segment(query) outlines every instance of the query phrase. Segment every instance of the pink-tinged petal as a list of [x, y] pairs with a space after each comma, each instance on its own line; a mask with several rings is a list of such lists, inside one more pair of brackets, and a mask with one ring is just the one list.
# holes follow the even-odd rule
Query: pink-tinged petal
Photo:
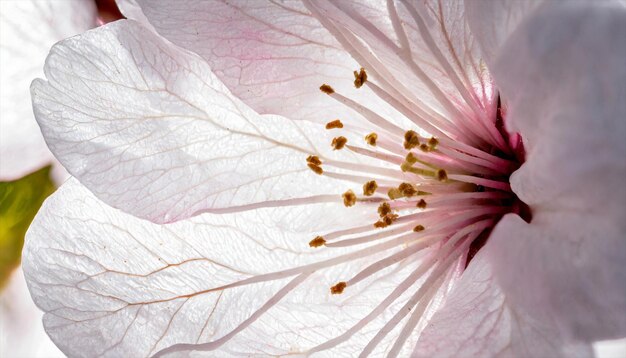
[[626, 270], [623, 264], [626, 259], [625, 221], [615, 222], [614, 218], [598, 216], [582, 212], [561, 210], [552, 212], [541, 211], [533, 215], [532, 223], [528, 224], [513, 215], [507, 216], [496, 227], [490, 239], [494, 247], [491, 259], [494, 265], [497, 278], [510, 301], [526, 310], [534, 317], [553, 317], [562, 335], [569, 339], [589, 341], [626, 337]]
[[101, 199], [113, 206], [156, 222], [169, 222], [192, 216], [209, 209], [229, 208], [274, 200], [301, 198], [319, 194], [337, 194], [337, 201], [346, 188], [333, 182], [332, 178], [315, 175], [307, 166], [307, 155], [329, 152], [332, 135], [322, 125], [305, 121], [295, 121], [279, 116], [260, 116], [232, 95], [212, 73], [206, 63], [200, 57], [172, 45], [164, 39], [134, 22], [128, 20], [115, 22], [59, 43], [51, 50], [45, 69], [47, 80], [36, 80], [31, 84], [35, 114], [51, 150], [66, 168]]
[[513, 190], [534, 209], [554, 209], [558, 207], [607, 213], [615, 206], [623, 213], [626, 192], [622, 184], [626, 178], [626, 140], [626, 105], [623, 99], [626, 95], [626, 68], [623, 64], [626, 48], [623, 36], [626, 31], [626, 8], [616, 3], [608, 1], [597, 4], [564, 1], [547, 3], [510, 38], [493, 70], [508, 107], [506, 118], [510, 130], [522, 134], [526, 151], [526, 163], [510, 178]]
[[464, 3], [457, 1], [387, 1], [381, 0], [365, 2], [359, 1], [339, 1], [313, 0], [306, 2], [308, 7], [333, 34], [360, 64], [366, 68], [370, 76], [369, 87], [377, 87], [395, 102], [394, 106], [411, 120], [410, 124], [438, 136], [444, 133], [453, 138], [475, 146], [487, 142], [504, 149], [505, 144], [500, 135], [486, 125], [494, 118], [496, 105], [492, 82], [476, 41], [465, 18]]
[[142, 22], [147, 22], [160, 34], [175, 44], [200, 55], [206, 60], [218, 78], [239, 98], [259, 113], [266, 114], [278, 114], [297, 119], [305, 119], [323, 122], [352, 115], [347, 108], [330, 99], [317, 88], [327, 82], [341, 92], [353, 91], [353, 72], [359, 66], [320, 23], [308, 11], [300, 1], [274, 2], [239, 1], [162, 1], [125, 0], [117, 2], [127, 17]]
[[465, 0], [464, 3], [466, 13], [465, 18], [474, 36], [480, 47], [480, 51], [483, 58], [489, 67], [493, 66], [495, 60], [499, 54], [504, 43], [526, 17], [531, 14], [534, 9], [541, 4], [544, 0], [504, 0], [500, 1], [484, 0]]
[[626, 258], [626, 189], [623, 184], [626, 180], [626, 103], [626, 68], [623, 64], [626, 52], [623, 36], [626, 31], [626, 8], [615, 2], [590, 3], [565, 1], [544, 3], [508, 40], [495, 67], [495, 76], [508, 105], [507, 121], [510, 129], [521, 133], [526, 149], [526, 162], [511, 178], [512, 188], [521, 199], [530, 205], [533, 215], [532, 223], [527, 224], [516, 218], [505, 218], [494, 231], [492, 239], [497, 247], [496, 273], [506, 293], [521, 306], [534, 313], [554, 316], [564, 334], [575, 339], [588, 340], [608, 339], [626, 336], [626, 270], [623, 263]]
[[422, 334], [413, 353], [413, 357], [443, 358], [448, 357], [523, 357], [527, 358], [560, 357], [593, 357], [590, 346], [578, 343], [566, 343], [560, 335], [549, 316], [533, 316], [517, 305], [502, 289], [496, 279], [493, 266], [491, 262], [494, 253], [489, 242], [474, 258], [455, 286], [442, 308], [436, 312]]
[[[235, 214], [209, 214], [167, 225], [157, 225], [123, 213], [104, 204], [72, 178], [47, 200], [28, 231], [23, 258], [23, 265], [31, 293], [38, 306], [45, 311], [44, 326], [54, 341], [68, 356], [145, 357], [176, 343], [204, 343], [218, 341], [212, 353], [217, 356], [242, 355], [274, 355], [297, 354], [342, 333], [368, 313], [415, 268], [419, 260], [403, 262], [348, 288], [342, 295], [331, 295], [328, 287], [373, 263], [369, 257], [343, 262], [335, 266], [323, 265], [322, 260], [354, 253], [352, 248], [310, 248], [307, 242], [322, 231], [362, 222], [364, 216], [340, 205], [327, 204], [263, 209]], [[322, 354], [332, 356], [354, 356], [393, 314], [397, 312], [410, 296], [411, 292], [400, 297], [392, 306], [344, 343]], [[378, 355], [390, 347], [398, 330], [388, 336], [374, 353]], [[249, 324], [245, 321], [272, 299], [277, 302]], [[283, 297], [280, 290], [308, 275], [307, 279], [294, 285], [293, 290]], [[407, 355], [415, 342], [415, 335], [411, 335], [403, 353]], [[238, 334], [230, 340], [219, 341], [238, 329]], [[289, 269], [296, 270], [289, 274], [266, 274]], [[297, 268], [309, 264], [316, 265], [313, 273], [310, 268]]]
[[0, 2], [0, 156], [0, 181], [9, 181], [18, 179], [52, 162], [53, 158], [46, 146], [36, 122], [33, 117], [29, 91], [29, 85], [32, 79], [42, 75], [42, 67], [49, 48], [57, 41], [93, 27], [96, 23], [96, 10], [93, 2], [80, 0], [64, 1], [4, 1]]

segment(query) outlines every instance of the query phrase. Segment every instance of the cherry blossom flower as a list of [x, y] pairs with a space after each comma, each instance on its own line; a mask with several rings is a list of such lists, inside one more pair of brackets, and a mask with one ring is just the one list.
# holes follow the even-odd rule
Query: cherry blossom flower
[[461, 356], [590, 357], [592, 341], [626, 336], [625, 202], [626, 69], [623, 65], [626, 10], [619, 2], [420, 1], [182, 2], [128, 0], [119, 4], [127, 18], [59, 43], [50, 52], [45, 66], [46, 80], [35, 80], [31, 88], [36, 116], [52, 151], [74, 177], [47, 201], [30, 228], [23, 259], [31, 294], [45, 312], [44, 325], [54, 342], [69, 356], [150, 356], [193, 351], [211, 356], [277, 356], [281, 355], [457, 357]]

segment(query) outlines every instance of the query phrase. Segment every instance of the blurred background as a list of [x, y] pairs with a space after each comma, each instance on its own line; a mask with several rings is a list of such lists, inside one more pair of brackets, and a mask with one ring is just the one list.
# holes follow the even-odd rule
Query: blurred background
[[42, 203], [67, 177], [67, 173], [53, 158], [46, 147], [32, 113], [29, 90], [30, 82], [37, 77], [43, 77], [43, 65], [50, 47], [57, 41], [122, 17], [113, 0], [0, 0], [0, 358], [65, 357], [45, 334], [41, 320], [42, 314], [31, 300], [20, 264], [20, 259], [26, 231]]

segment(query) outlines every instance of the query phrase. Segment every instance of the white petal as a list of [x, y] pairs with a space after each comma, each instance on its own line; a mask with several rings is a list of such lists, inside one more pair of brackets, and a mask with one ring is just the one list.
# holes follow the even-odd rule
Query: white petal
[[565, 344], [556, 328], [547, 316], [534, 317], [518, 306], [503, 292], [495, 278], [494, 269], [490, 261], [493, 254], [489, 241], [474, 258], [460, 279], [442, 308], [436, 313], [422, 334], [413, 354], [417, 357], [528, 357], [593, 357], [590, 346], [581, 344]]
[[623, 220], [617, 223], [612, 219], [576, 212], [535, 212], [531, 225], [512, 215], [505, 217], [496, 227], [490, 239], [494, 246], [492, 259], [497, 277], [510, 301], [525, 309], [535, 317], [554, 317], [564, 338], [590, 341], [626, 337], [626, 295], [626, 270], [623, 264], [626, 259], [626, 244], [624, 237], [626, 226]]
[[353, 79], [352, 71], [359, 66], [298, 0], [279, 3], [246, 1], [144, 1], [126, 0], [118, 2], [126, 17], [143, 22], [147, 21], [160, 34], [177, 45], [197, 53], [206, 60], [218, 78], [239, 98], [259, 113], [270, 113], [283, 115], [295, 119], [305, 118], [311, 120], [326, 121], [349, 116], [349, 111], [319, 91], [319, 86], [329, 82], [337, 91], [351, 91]]
[[626, 94], [626, 67], [622, 64], [626, 53], [626, 45], [622, 36], [626, 31], [626, 8], [604, 2], [581, 6], [582, 2], [565, 2], [547, 3], [514, 34], [505, 47], [494, 71], [509, 108], [506, 118], [511, 131], [521, 133], [526, 149], [526, 162], [511, 180], [514, 191], [534, 209], [563, 207], [606, 212], [602, 207], [606, 205], [623, 209], [625, 190], [622, 184], [626, 178], [626, 163], [623, 158], [626, 151], [626, 108], [623, 99]]
[[465, 0], [464, 4], [466, 11], [466, 19], [477, 42], [479, 43], [482, 57], [490, 68], [494, 65], [495, 60], [499, 54], [502, 46], [512, 33], [516, 30], [519, 25], [544, 0], [504, 0], [500, 1], [484, 0]]
[[0, 1], [0, 159], [0, 181], [8, 181], [15, 180], [51, 163], [53, 158], [48, 150], [32, 113], [32, 106], [30, 102], [29, 84], [34, 78], [41, 76], [43, 64], [48, 50], [56, 41], [83, 31], [95, 25], [96, 13], [94, 4], [89, 1], [74, 0], [70, 1], [25, 1]]
[[555, 316], [565, 334], [577, 339], [589, 340], [606, 339], [626, 336], [626, 270], [623, 263], [626, 258], [626, 242], [623, 238], [626, 227], [626, 162], [623, 157], [626, 152], [626, 108], [623, 99], [626, 95], [626, 68], [623, 64], [626, 52], [623, 36], [626, 31], [626, 8], [611, 2], [565, 2], [546, 3], [514, 33], [505, 46], [495, 68], [495, 77], [510, 105], [507, 117], [510, 128], [521, 133], [527, 152], [526, 162], [511, 178], [513, 190], [532, 208], [533, 218], [530, 225], [508, 217], [499, 224], [492, 238], [499, 248], [497, 274], [507, 293], [530, 312]]
[[35, 113], [51, 149], [66, 168], [101, 199], [132, 214], [158, 222], [170, 222], [194, 215], [207, 208], [221, 208], [281, 199], [304, 197], [319, 193], [340, 195], [346, 188], [329, 189], [332, 179], [315, 175], [308, 167], [305, 160], [309, 154], [320, 153], [330, 149], [331, 133], [322, 133], [324, 126], [305, 121], [295, 121], [279, 116], [259, 116], [231, 94], [211, 72], [207, 64], [198, 56], [173, 46], [159, 36], [131, 21], [118, 21], [57, 44], [50, 53], [45, 68], [48, 81], [38, 80], [33, 83], [32, 90]]
[[[44, 322], [47, 331], [58, 346], [69, 356], [147, 356], [173, 344], [215, 341], [233, 330], [272, 297], [297, 274], [232, 288], [204, 291], [258, 275], [298, 266], [346, 253], [349, 249], [311, 249], [307, 242], [322, 230], [337, 229], [363, 220], [362, 215], [350, 215], [350, 209], [328, 203], [290, 208], [261, 209], [242, 213], [220, 215], [206, 214], [193, 219], [162, 226], [138, 219], [106, 206], [72, 178], [45, 203], [28, 232], [23, 259], [23, 264], [31, 293], [38, 306], [45, 311]], [[370, 278], [349, 288], [341, 295], [330, 295], [329, 287], [341, 279], [350, 277], [372, 261], [368, 258], [320, 269], [234, 338], [214, 352], [215, 356], [296, 354], [341, 333], [367, 314], [415, 268], [415, 260], [393, 266], [374, 279]], [[407, 300], [406, 294], [387, 311], [346, 342], [321, 356], [353, 356]], [[380, 344], [380, 350], [388, 349], [397, 331]], [[413, 336], [405, 348], [410, 349], [415, 341]]]

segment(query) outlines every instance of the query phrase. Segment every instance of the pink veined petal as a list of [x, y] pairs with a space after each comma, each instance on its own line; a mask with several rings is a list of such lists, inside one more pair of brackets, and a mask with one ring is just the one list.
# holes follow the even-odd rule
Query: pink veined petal
[[[314, 197], [318, 194], [336, 194], [338, 202], [344, 189], [330, 178], [316, 175], [306, 166], [307, 155], [329, 153], [332, 134], [316, 123], [297, 121], [278, 116], [260, 116], [232, 95], [211, 72], [207, 64], [199, 57], [175, 46], [133, 21], [118, 21], [56, 44], [47, 60], [45, 70], [47, 81], [39, 79], [31, 84], [35, 114], [51, 150], [66, 168], [101, 199], [113, 206], [154, 222], [172, 222], [208, 210], [229, 208], [271, 201]], [[322, 201], [332, 200], [323, 196]]]
[[553, 323], [544, 317], [537, 317], [516, 304], [502, 289], [496, 279], [497, 274], [492, 263], [494, 253], [490, 242], [475, 256], [461, 278], [454, 287], [448, 299], [440, 310], [436, 312], [420, 337], [412, 356], [417, 357], [442, 358], [446, 357], [525, 357], [529, 358], [558, 357], [593, 357], [591, 346], [564, 341]]
[[505, 0], [501, 1], [481, 0], [464, 0], [465, 14], [465, 19], [470, 27], [471, 31], [479, 45], [482, 58], [487, 64], [490, 69], [493, 65], [503, 45], [510, 36], [524, 19], [531, 14], [534, 9], [544, 2], [544, 0]]
[[491, 259], [494, 265], [497, 278], [511, 303], [518, 305], [536, 319], [543, 317], [552, 317], [562, 336], [569, 340], [589, 341], [619, 338], [626, 336], [626, 318], [623, 313], [626, 308], [626, 271], [623, 266], [626, 255], [626, 243], [623, 235], [626, 230], [625, 222], [615, 223], [612, 218], [565, 211], [541, 212], [534, 214], [532, 223], [528, 224], [513, 216], [505, 217], [496, 227], [490, 239], [494, 242]]
[[[294, 208], [268, 208], [233, 214], [209, 214], [167, 225], [157, 225], [123, 213], [104, 204], [72, 178], [47, 200], [28, 232], [23, 259], [23, 265], [31, 293], [38, 306], [45, 311], [44, 324], [49, 336], [69, 356], [147, 357], [173, 344], [219, 342], [211, 353], [220, 356], [260, 354], [265, 355], [299, 354], [344, 332], [364, 316], [414, 270], [419, 260], [402, 262], [382, 271], [380, 276], [367, 278], [340, 295], [331, 295], [328, 288], [339, 280], [368, 266], [377, 256], [347, 261], [335, 266], [320, 266], [311, 271], [310, 265], [320, 265], [324, 260], [352, 253], [351, 249], [311, 249], [307, 242], [321, 230], [330, 230], [360, 222], [363, 218], [353, 210], [334, 204], [305, 205]], [[410, 296], [411, 292], [403, 295], [380, 316], [373, 320], [343, 344], [322, 352], [322, 356], [349, 357], [360, 351]], [[373, 353], [382, 355], [398, 334], [394, 330]], [[409, 339], [402, 354], [408, 355], [416, 337], [414, 333]], [[287, 275], [267, 274], [287, 269], [294, 271]]]
[[301, 119], [323, 122], [354, 115], [349, 109], [330, 99], [318, 89], [321, 84], [329, 83], [339, 91], [353, 91], [353, 71], [360, 67], [331, 35], [309, 12], [300, 1], [273, 2], [239, 1], [160, 1], [122, 0], [117, 2], [127, 17], [142, 22], [147, 22], [160, 34], [175, 44], [198, 54], [207, 61], [218, 78], [241, 100], [259, 113], [266, 114], [280, 114], [296, 120]]
[[94, 4], [88, 1], [73, 0], [69, 1], [25, 1], [1, 1], [0, 7], [0, 181], [8, 181], [15, 180], [53, 162], [53, 158], [46, 146], [36, 122], [33, 117], [29, 93], [29, 84], [32, 79], [42, 74], [41, 69], [49, 48], [57, 41], [96, 26], [96, 10]]
[[512, 189], [533, 210], [533, 220], [529, 225], [509, 217], [499, 224], [492, 236], [497, 249], [495, 272], [506, 293], [521, 306], [537, 315], [550, 315], [559, 323], [562, 334], [574, 339], [593, 340], [616, 338], [626, 336], [626, 270], [623, 263], [626, 258], [626, 206], [626, 189], [623, 184], [626, 180], [626, 105], [623, 99], [626, 95], [626, 68], [623, 64], [626, 52], [623, 36], [626, 31], [626, 8], [615, 2], [604, 2], [593, 5], [568, 1], [546, 3], [537, 10], [536, 15], [521, 25], [505, 45], [495, 67], [495, 77], [509, 101], [508, 123], [512, 131], [519, 131], [524, 139], [527, 161], [511, 178]]

